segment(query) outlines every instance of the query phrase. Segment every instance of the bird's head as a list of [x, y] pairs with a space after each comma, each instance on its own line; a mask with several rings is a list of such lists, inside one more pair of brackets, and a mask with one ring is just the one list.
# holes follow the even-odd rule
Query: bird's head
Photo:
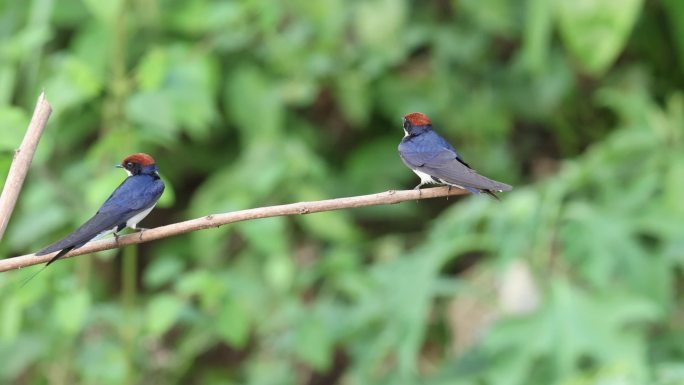
[[157, 167], [154, 159], [150, 155], [143, 153], [137, 153], [128, 156], [118, 165], [116, 167], [122, 168], [126, 171], [129, 176], [143, 174], [157, 174]]
[[405, 115], [403, 119], [403, 128], [405, 132], [406, 136], [414, 136], [430, 130], [432, 129], [432, 124], [429, 118], [424, 114], [419, 112], [416, 112]]

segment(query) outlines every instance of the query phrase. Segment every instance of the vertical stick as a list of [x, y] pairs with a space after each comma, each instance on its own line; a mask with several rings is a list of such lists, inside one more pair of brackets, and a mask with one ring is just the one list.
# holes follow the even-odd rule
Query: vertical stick
[[37, 103], [26, 133], [20, 146], [15, 152], [13, 161], [10, 168], [0, 199], [0, 241], [2, 240], [8, 223], [15, 206], [41, 136], [51, 113], [52, 109], [46, 99], [44, 91], [38, 97]]

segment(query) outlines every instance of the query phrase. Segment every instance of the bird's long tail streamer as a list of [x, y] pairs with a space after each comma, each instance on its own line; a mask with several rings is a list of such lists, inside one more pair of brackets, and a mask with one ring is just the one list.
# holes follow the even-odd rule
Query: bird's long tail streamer
[[31, 281], [34, 277], [40, 273], [48, 267], [48, 265], [46, 264], [39, 270], [33, 274], [28, 278], [21, 284], [20, 288], [22, 288]]

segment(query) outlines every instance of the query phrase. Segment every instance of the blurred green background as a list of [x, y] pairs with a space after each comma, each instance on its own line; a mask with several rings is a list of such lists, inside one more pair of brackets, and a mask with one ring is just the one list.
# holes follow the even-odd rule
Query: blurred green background
[[129, 153], [144, 151], [154, 155], [168, 187], [159, 206], [141, 225], [153, 227], [207, 214], [282, 203], [357, 195], [413, 187], [419, 179], [402, 164], [395, 149], [402, 136], [401, 117], [408, 112], [423, 111], [478, 171], [516, 187], [499, 202], [482, 195], [247, 222], [58, 262], [20, 289], [21, 282], [41, 267], [0, 274], [0, 384], [375, 384], [476, 385], [684, 384], [684, 200], [684, 3], [680, 0], [449, 0], [183, 1], [161, 0], [0, 0], [0, 175], [5, 176], [41, 88], [55, 108], [0, 251], [3, 257], [33, 252], [71, 231], [92, 215], [125, 175], [112, 167]]

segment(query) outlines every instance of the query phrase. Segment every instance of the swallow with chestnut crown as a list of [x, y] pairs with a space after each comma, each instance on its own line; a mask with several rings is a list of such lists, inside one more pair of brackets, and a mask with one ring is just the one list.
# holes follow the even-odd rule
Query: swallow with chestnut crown
[[116, 189], [100, 208], [94, 216], [73, 232], [61, 240], [54, 243], [34, 254], [43, 255], [59, 251], [46, 265], [47, 266], [72, 250], [77, 249], [89, 242], [111, 233], [115, 235], [126, 227], [136, 230], [143, 230], [136, 225], [150, 213], [157, 203], [164, 190], [165, 186], [158, 173], [158, 169], [153, 158], [145, 153], [137, 153], [127, 157], [116, 167], [123, 168], [128, 176]]
[[498, 199], [494, 192], [508, 191], [512, 189], [510, 185], [496, 181], [480, 175], [465, 162], [461, 158], [452, 145], [432, 129], [432, 123], [426, 115], [415, 111], [403, 117], [403, 127], [405, 134], [398, 147], [399, 153], [402, 160], [412, 171], [420, 177], [420, 183], [414, 189], [419, 189], [426, 184], [440, 184], [462, 188], [474, 194], [485, 193]]

